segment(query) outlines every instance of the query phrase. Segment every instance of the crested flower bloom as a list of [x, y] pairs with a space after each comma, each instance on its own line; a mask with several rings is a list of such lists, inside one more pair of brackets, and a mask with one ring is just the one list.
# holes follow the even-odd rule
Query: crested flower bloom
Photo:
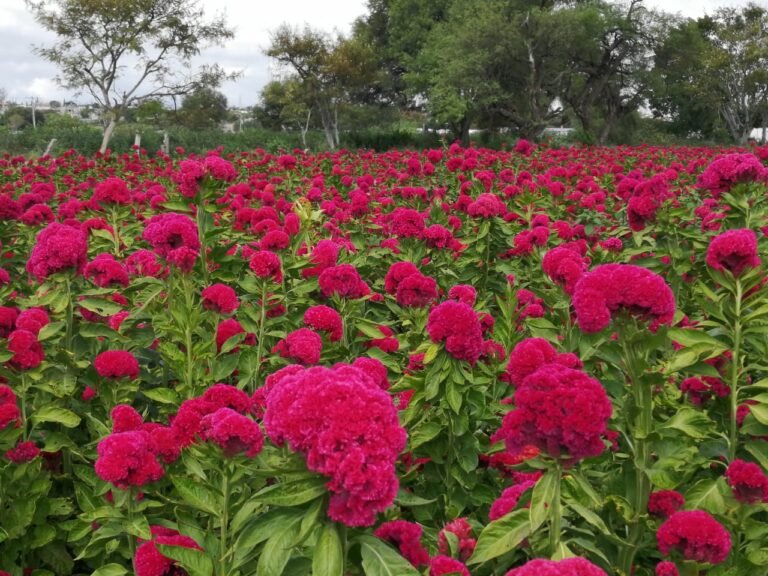
[[125, 262], [127, 271], [131, 277], [151, 277], [158, 278], [163, 277], [166, 273], [165, 267], [158, 259], [158, 255], [154, 252], [144, 249], [140, 249], [128, 256]]
[[439, 555], [432, 558], [430, 562], [430, 567], [429, 576], [471, 576], [469, 571], [464, 563], [448, 556], [443, 555]]
[[419, 524], [403, 520], [396, 520], [383, 523], [380, 527], [375, 530], [374, 535], [379, 538], [393, 544], [398, 547], [400, 554], [414, 566], [416, 567], [428, 565], [430, 560], [429, 554], [426, 548], [421, 544], [421, 540], [423, 529]]
[[156, 215], [151, 218], [145, 228], [142, 236], [152, 247], [157, 254], [166, 259], [171, 260], [171, 253], [182, 248], [186, 248], [196, 253], [200, 248], [200, 242], [196, 223], [186, 215], [171, 212]]
[[300, 328], [290, 333], [273, 347], [272, 352], [280, 354], [281, 357], [297, 361], [303, 364], [310, 365], [319, 363], [322, 350], [322, 339], [318, 334], [307, 328]]
[[114, 350], [100, 353], [94, 360], [94, 366], [100, 377], [108, 379], [114, 379], [127, 378], [131, 380], [138, 378], [139, 374], [139, 364], [137, 359], [132, 353], [127, 351]]
[[9, 334], [7, 344], [8, 351], [12, 352], [13, 356], [7, 363], [12, 367], [19, 370], [27, 370], [35, 368], [41, 364], [45, 357], [42, 346], [38, 340], [37, 335], [26, 330], [18, 329]]
[[[218, 323], [216, 336], [217, 352], [221, 352], [222, 348], [227, 341], [238, 334], [246, 334], [242, 342], [247, 345], [251, 345], [255, 344], [255, 335], [251, 333], [247, 333], [240, 323], [235, 318], [229, 318]], [[231, 350], [234, 352], [240, 349], [238, 346]]]
[[761, 262], [758, 252], [757, 238], [755, 232], [749, 229], [733, 229], [725, 232], [713, 238], [708, 247], [706, 254], [706, 264], [714, 270], [722, 271], [727, 270], [737, 277], [741, 275], [746, 270], [760, 266]]
[[588, 270], [589, 259], [584, 257], [578, 252], [569, 248], [560, 246], [548, 251], [544, 256], [542, 263], [542, 267], [544, 272], [553, 282], [562, 287], [565, 292], [571, 296], [578, 280]]
[[52, 274], [68, 270], [73, 270], [77, 273], [81, 273], [86, 265], [88, 244], [86, 235], [81, 229], [53, 222], [37, 234], [36, 242], [26, 266], [27, 270], [39, 283]]
[[159, 480], [164, 474], [164, 470], [159, 462], [149, 433], [141, 429], [132, 431], [112, 433], [101, 440], [97, 446], [97, 459], [95, 465], [96, 474], [105, 482], [109, 482], [122, 489], [126, 489], [132, 486], [141, 486]]
[[450, 522], [448, 522], [438, 534], [438, 550], [440, 554], [446, 555], [450, 555], [450, 548], [447, 533], [449, 532], [455, 536], [458, 542], [458, 550], [460, 558], [465, 562], [472, 554], [476, 545], [476, 539], [472, 537], [473, 530], [466, 518], [458, 518]]
[[528, 562], [522, 566], [508, 571], [505, 576], [607, 576], [606, 572], [597, 566], [585, 559], [576, 557], [555, 561], [543, 559], [535, 559]]
[[96, 184], [92, 198], [92, 204], [96, 207], [106, 204], [126, 205], [131, 203], [131, 195], [127, 184], [123, 179], [115, 177], [110, 177]]
[[212, 442], [218, 445], [228, 458], [238, 454], [243, 453], [249, 458], [256, 456], [261, 450], [263, 446], [263, 435], [257, 422], [230, 408], [223, 407], [203, 417], [200, 423], [200, 436], [202, 440]]
[[685, 503], [685, 500], [682, 494], [674, 490], [659, 490], [651, 493], [648, 502], [648, 512], [652, 515], [661, 518], [667, 518], [682, 508]]
[[556, 458], [563, 457], [576, 460], [600, 455], [605, 450], [604, 438], [607, 428], [607, 423], [612, 414], [612, 405], [601, 383], [581, 371], [555, 364], [546, 364], [524, 379], [514, 395], [515, 409], [505, 415], [501, 427], [496, 437], [504, 439], [508, 452], [519, 455], [527, 446], [535, 446]]
[[368, 285], [364, 282], [356, 268], [350, 264], [340, 264], [342, 265], [333, 266], [326, 268], [319, 276], [318, 280], [321, 292], [326, 297], [330, 297], [334, 295], [344, 298], [358, 299], [371, 293]]
[[218, 283], [210, 286], [204, 289], [201, 294], [204, 308], [220, 314], [227, 315], [231, 314], [237, 310], [240, 304], [235, 290], [224, 284]]
[[675, 298], [670, 288], [662, 277], [642, 267], [626, 264], [604, 264], [583, 275], [575, 286], [572, 301], [579, 327], [586, 333], [593, 333], [601, 331], [609, 325], [615, 313], [626, 312], [651, 323], [652, 328], [662, 324], [670, 324], [674, 318], [675, 308]]
[[302, 275], [306, 278], [319, 276], [326, 268], [336, 265], [338, 258], [340, 247], [337, 243], [331, 240], [320, 240], [311, 253], [310, 261], [315, 265], [302, 271]]
[[41, 308], [29, 308], [19, 313], [18, 317], [16, 318], [15, 325], [17, 329], [25, 330], [37, 335], [38, 335], [41, 329], [50, 323], [50, 319], [46, 311]]
[[679, 572], [676, 566], [673, 562], [667, 561], [662, 561], [656, 565], [655, 570], [655, 576], [679, 576]]
[[13, 390], [8, 386], [4, 384], [0, 386], [0, 431], [12, 425], [18, 427], [21, 423], [21, 413], [17, 403], [17, 397]]
[[33, 441], [23, 441], [16, 444], [16, 446], [8, 450], [5, 455], [10, 461], [16, 464], [22, 464], [34, 460], [40, 452], [40, 450]]
[[310, 328], [316, 331], [328, 333], [330, 341], [339, 341], [343, 335], [343, 320], [339, 313], [334, 309], [324, 305], [316, 305], [307, 309], [303, 317], [303, 322]]
[[413, 263], [406, 261], [401, 261], [391, 265], [385, 276], [385, 290], [387, 294], [395, 295], [400, 282], [404, 280], [405, 278], [414, 274], [419, 274], [419, 270]]
[[136, 550], [133, 561], [136, 576], [181, 576], [187, 573], [174, 561], [162, 555], [157, 547], [158, 544], [200, 550], [202, 548], [190, 537], [181, 535], [176, 531], [162, 526], [151, 526], [152, 539], [141, 543]]
[[479, 359], [483, 350], [483, 337], [481, 324], [475, 311], [469, 305], [456, 301], [446, 301], [433, 308], [428, 316], [427, 331], [432, 341], [437, 343], [444, 342], [446, 351], [455, 358], [473, 363]]
[[396, 294], [396, 299], [399, 306], [418, 308], [423, 308], [427, 307], [438, 298], [436, 281], [431, 277], [416, 273], [408, 276], [398, 283]]
[[703, 563], [720, 564], [726, 560], [731, 550], [731, 536], [725, 528], [707, 512], [700, 510], [678, 511], [671, 515], [658, 529], [656, 535], [659, 550], [663, 556], [668, 556], [674, 552], [680, 553], [684, 559]]
[[542, 338], [526, 338], [517, 344], [510, 354], [505, 373], [500, 379], [517, 387], [521, 385], [525, 378], [546, 364], [555, 363], [567, 367], [577, 369], [582, 367], [582, 363], [578, 357], [570, 353], [558, 353], [548, 341]]
[[249, 267], [256, 277], [262, 279], [270, 279], [277, 283], [282, 282], [282, 271], [280, 257], [274, 252], [267, 250], [261, 250], [254, 253], [251, 257], [249, 263]]
[[726, 471], [725, 476], [731, 488], [736, 499], [745, 504], [754, 504], [768, 501], [768, 478], [760, 466], [754, 463], [744, 461], [736, 458], [728, 467]]
[[744, 154], [735, 153], [717, 156], [698, 177], [698, 186], [703, 189], [711, 191], [715, 197], [730, 190], [735, 184], [764, 180], [766, 176], [766, 169], [757, 157], [752, 154]]
[[125, 266], [116, 260], [113, 255], [107, 253], [103, 253], [98, 255], [84, 267], [84, 275], [96, 285], [103, 288], [114, 286], [118, 286], [127, 287], [129, 283], [129, 277]]
[[331, 369], [320, 367], [282, 372], [280, 379], [269, 383], [264, 424], [268, 436], [277, 445], [287, 444], [291, 450], [305, 454], [308, 469], [330, 478], [327, 486], [331, 495], [328, 510], [330, 519], [352, 526], [369, 526], [375, 522], [376, 516], [393, 502], [399, 485], [394, 463], [406, 444], [406, 432], [399, 424], [397, 410], [390, 395], [379, 387], [362, 369], [348, 365], [337, 365]]
[[456, 285], [450, 288], [448, 292], [448, 297], [453, 300], [456, 300], [470, 306], [474, 306], [477, 298], [477, 291], [472, 285], [463, 285]]
[[501, 496], [492, 503], [489, 513], [489, 520], [494, 521], [513, 511], [516, 507], [520, 499], [524, 493], [535, 486], [536, 481], [528, 480], [514, 485], [507, 488], [502, 492]]

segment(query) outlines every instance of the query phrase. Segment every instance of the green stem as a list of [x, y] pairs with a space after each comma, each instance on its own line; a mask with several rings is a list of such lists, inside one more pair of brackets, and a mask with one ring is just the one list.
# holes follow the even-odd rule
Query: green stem
[[205, 193], [201, 190], [198, 194], [198, 201], [196, 217], [200, 246], [200, 253], [202, 268], [203, 279], [206, 285], [208, 281], [207, 248], [206, 241], [205, 218], [206, 214], [205, 209]]
[[121, 248], [119, 228], [119, 219], [117, 214], [117, 210], [113, 207], [110, 214], [110, 223], [113, 229], [112, 238], [113, 236], [113, 247], [115, 256], [119, 258], [121, 254]]
[[[643, 381], [638, 370], [637, 361], [628, 349], [623, 345], [623, 354], [628, 380], [631, 387], [637, 412], [637, 418], [631, 430], [634, 450], [634, 466], [635, 478], [633, 516], [629, 524], [629, 535], [627, 544], [622, 550], [620, 556], [620, 567], [624, 576], [631, 574], [635, 556], [638, 550], [643, 531], [642, 517], [646, 511], [651, 488], [651, 484], [647, 472], [651, 465], [651, 453], [649, 437], [653, 429], [653, 408], [652, 385]], [[625, 340], [620, 333], [620, 339]]]
[[730, 411], [729, 461], [732, 462], [736, 457], [738, 445], [738, 428], [737, 421], [738, 399], [739, 369], [740, 365], [742, 329], [741, 318], [741, 311], [743, 292], [743, 288], [740, 280], [736, 278], [736, 287], [735, 318], [733, 328], [733, 346], [731, 362], [730, 387], [731, 389], [730, 398], [731, 402]]
[[28, 429], [26, 399], [28, 390], [27, 389], [27, 381], [23, 371], [20, 375], [21, 383], [21, 390], [20, 399], [21, 407], [22, 429], [22, 437], [25, 442], [29, 437], [28, 433]]
[[555, 485], [553, 497], [551, 503], [550, 530], [549, 534], [550, 546], [550, 553], [553, 558], [556, 555], [560, 546], [561, 534], [562, 511], [561, 504], [561, 486], [562, 470], [558, 460], [549, 472], [555, 475]]
[[187, 312], [184, 330], [184, 340], [186, 360], [184, 379], [184, 383], [187, 394], [192, 395], [194, 387], [194, 374], [193, 339], [193, 328], [191, 319], [193, 303], [191, 289], [189, 285], [189, 280], [187, 275], [181, 273], [182, 288], [184, 295], [185, 308]]
[[220, 549], [219, 560], [220, 568], [218, 576], [225, 576], [228, 572], [227, 562], [228, 548], [228, 531], [229, 515], [230, 483], [230, 474], [229, 465], [225, 464], [222, 474], [222, 492], [223, 496], [220, 531]]
[[259, 379], [262, 362], [262, 357], [264, 350], [264, 342], [266, 318], [267, 298], [267, 280], [262, 280], [261, 302], [261, 306], [259, 324], [259, 329], [257, 347], [257, 361], [253, 378], [253, 387], [250, 393], [253, 393], [259, 386]]
[[[133, 487], [129, 491], [127, 502], [127, 510], [128, 520], [129, 526], [133, 524], [134, 513], [134, 509], [135, 493]], [[132, 560], [135, 558], [136, 544], [134, 536], [127, 531], [126, 534], [128, 541], [130, 556]]]
[[65, 286], [67, 298], [66, 321], [65, 348], [67, 352], [70, 352], [74, 355], [72, 343], [73, 338], [74, 308], [71, 287], [71, 281], [68, 276], [65, 281]]

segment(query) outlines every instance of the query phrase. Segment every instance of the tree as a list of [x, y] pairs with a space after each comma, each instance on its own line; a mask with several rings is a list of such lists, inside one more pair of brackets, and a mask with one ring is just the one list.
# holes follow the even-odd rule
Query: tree
[[200, 87], [184, 97], [178, 115], [181, 124], [190, 128], [197, 129], [214, 128], [226, 119], [228, 112], [228, 103], [225, 95], [209, 87]]
[[127, 108], [137, 105], [146, 100], [187, 94], [201, 86], [215, 86], [225, 79], [233, 78], [216, 65], [193, 70], [190, 61], [206, 46], [219, 45], [234, 35], [222, 16], [207, 22], [197, 0], [24, 0], [40, 25], [58, 36], [56, 43], [49, 47], [36, 46], [35, 52], [58, 66], [61, 71], [57, 81], [63, 88], [88, 92], [101, 107], [105, 118], [105, 128], [101, 148], [102, 153], [106, 150], [115, 127]]
[[661, 15], [645, 8], [640, 0], [629, 0], [628, 3], [591, 2], [557, 14], [559, 36], [569, 53], [558, 94], [578, 120], [584, 133], [593, 141], [605, 144], [619, 123], [637, 112], [648, 96], [648, 78], [653, 62], [654, 49], [666, 21]]
[[660, 85], [655, 102], [658, 111], [670, 115], [679, 122], [695, 117], [697, 108], [705, 106], [718, 113], [732, 139], [738, 143], [745, 143], [751, 132], [761, 121], [765, 121], [768, 108], [768, 10], [753, 3], [741, 8], [722, 8], [707, 16], [694, 21], [684, 21], [674, 29], [656, 56], [657, 76]]
[[381, 80], [380, 69], [377, 65], [372, 46], [359, 38], [331, 37], [306, 25], [302, 31], [283, 24], [272, 33], [271, 44], [265, 53], [284, 66], [289, 73], [286, 79], [295, 78], [299, 83], [294, 87], [299, 90], [301, 100], [308, 103], [318, 116], [323, 129], [328, 147], [334, 150], [339, 144], [339, 107], [341, 103], [365, 100], [377, 92], [376, 84]]
[[525, 0], [468, 0], [453, 4], [446, 20], [433, 28], [408, 77], [412, 90], [422, 95], [433, 118], [442, 124], [448, 124], [464, 143], [468, 142], [470, 124], [484, 115], [491, 126], [498, 125], [513, 127], [525, 137], [533, 137], [562, 111], [555, 104], [555, 89], [563, 64], [563, 47], [552, 17], [552, 3], [545, 2], [533, 4]]
[[300, 80], [296, 78], [290, 78], [283, 81], [270, 81], [262, 90], [260, 97], [260, 104], [254, 108], [255, 117], [262, 127], [271, 130], [285, 130], [298, 128], [301, 133], [303, 147], [307, 148], [306, 135], [310, 128], [312, 119], [312, 101], [304, 91]]

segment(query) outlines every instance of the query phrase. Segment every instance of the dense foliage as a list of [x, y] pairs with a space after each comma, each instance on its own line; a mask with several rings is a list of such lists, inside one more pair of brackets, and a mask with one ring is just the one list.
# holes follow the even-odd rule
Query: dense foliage
[[0, 159], [0, 362], [0, 574], [121, 576], [348, 575], [716, 575], [761, 573], [768, 564], [765, 536], [768, 530], [768, 366], [768, 297], [764, 271], [768, 150], [639, 147], [550, 149], [521, 140], [511, 152], [459, 147], [395, 152], [286, 153], [111, 155]]

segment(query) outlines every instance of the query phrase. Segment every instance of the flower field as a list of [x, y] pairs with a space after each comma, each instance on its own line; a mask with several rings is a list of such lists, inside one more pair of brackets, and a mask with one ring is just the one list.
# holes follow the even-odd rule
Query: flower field
[[189, 576], [467, 576], [728, 576], [768, 574], [768, 291], [762, 259], [768, 245], [768, 150], [639, 147], [554, 149], [522, 142], [510, 151], [474, 149], [274, 155], [267, 153], [149, 156], [144, 153], [0, 159], [0, 575]]

